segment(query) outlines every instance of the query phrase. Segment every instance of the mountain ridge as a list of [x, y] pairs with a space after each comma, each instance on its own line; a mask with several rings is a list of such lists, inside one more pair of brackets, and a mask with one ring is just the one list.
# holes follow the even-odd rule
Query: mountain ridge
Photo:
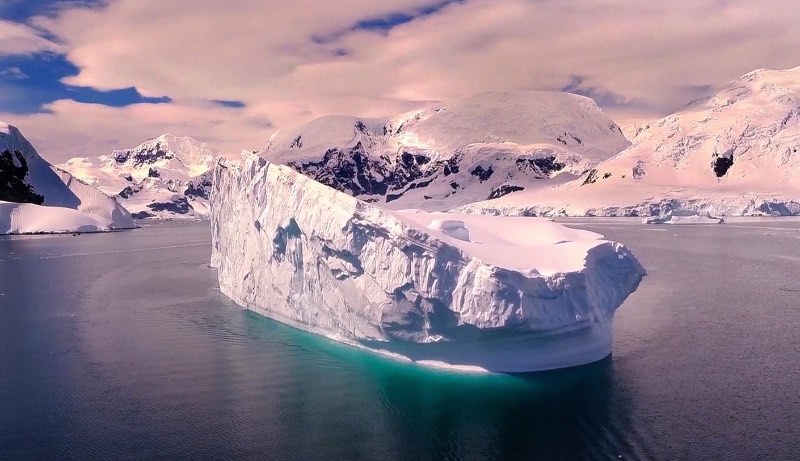
[[464, 208], [476, 212], [559, 215], [636, 215], [664, 213], [673, 209], [686, 208], [705, 213], [736, 215], [777, 214], [800, 214], [800, 67], [783, 70], [758, 69], [728, 83], [712, 94], [694, 101], [678, 112], [643, 125], [630, 146], [580, 177], [557, 188], [531, 193], [520, 193], [497, 200], [468, 205]]
[[188, 218], [205, 218], [208, 214], [208, 202], [211, 183], [210, 171], [219, 153], [206, 144], [189, 137], [164, 134], [128, 149], [116, 149], [108, 155], [101, 155], [94, 161], [86, 157], [75, 157], [58, 166], [62, 170], [66, 171], [116, 197], [129, 208], [137, 219], [150, 218], [165, 219]]
[[442, 210], [516, 190], [542, 186], [557, 177], [556, 182], [570, 179], [630, 145], [618, 126], [589, 98], [567, 93], [532, 91], [506, 91], [485, 93], [386, 118], [361, 118], [353, 116], [325, 116], [295, 128], [274, 133], [259, 154], [270, 161], [286, 165], [318, 181], [366, 201], [384, 203], [391, 207]]

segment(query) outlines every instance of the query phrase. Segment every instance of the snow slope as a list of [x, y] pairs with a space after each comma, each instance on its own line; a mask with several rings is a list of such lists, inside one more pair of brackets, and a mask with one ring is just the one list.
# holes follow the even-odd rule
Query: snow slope
[[688, 209], [714, 215], [800, 214], [800, 67], [786, 70], [757, 70], [729, 83], [713, 95], [689, 104], [684, 110], [639, 128], [631, 146], [578, 179], [553, 189], [529, 193], [525, 192], [463, 208], [473, 212], [545, 215], [659, 215], [673, 209]]
[[503, 372], [540, 370], [571, 366], [603, 359], [611, 350], [611, 323], [615, 309], [635, 290], [645, 271], [624, 245], [603, 240], [599, 234], [567, 228], [544, 219], [431, 213], [418, 210], [389, 211], [337, 191], [285, 167], [251, 155], [239, 166], [217, 165], [212, 198], [212, 265], [219, 270], [220, 290], [241, 305], [282, 322], [353, 345], [424, 363], [438, 363]]
[[152, 217], [161, 219], [186, 217], [193, 218], [208, 216], [208, 195], [211, 186], [209, 173], [218, 153], [205, 144], [188, 137], [179, 137], [166, 134], [131, 149], [116, 150], [107, 156], [103, 155], [94, 160], [84, 157], [73, 158], [58, 167], [95, 186], [106, 193], [115, 196], [138, 218]]
[[322, 117], [300, 127], [275, 133], [260, 152], [261, 156], [273, 162], [284, 164], [316, 180], [368, 202], [383, 203], [394, 209], [411, 208], [441, 210], [522, 190], [528, 190], [568, 181], [630, 145], [617, 125], [604, 114], [591, 99], [571, 94], [533, 91], [511, 91], [486, 93], [386, 119], [367, 119], [349, 116]]
[[[42, 214], [42, 221], [29, 221], [35, 223], [54, 224], [60, 231], [71, 231], [78, 228], [69, 226], [75, 223], [90, 223], [104, 229], [114, 229], [135, 227], [129, 212], [112, 198], [67, 173], [56, 170], [45, 160], [41, 157], [16, 127], [0, 122], [0, 200], [7, 202], [29, 203], [33, 206], [13, 207], [7, 204], [3, 208], [3, 213], [10, 213], [14, 210], [19, 215], [27, 218], [19, 223], [27, 222], [37, 213]], [[75, 210], [74, 212], [45, 209], [57, 207]], [[11, 223], [11, 217], [6, 214], [0, 218], [5, 222]], [[57, 217], [67, 217], [67, 221], [58, 224]], [[38, 224], [34, 224], [41, 231], [47, 231]], [[10, 223], [4, 233], [8, 233], [12, 227]], [[44, 205], [44, 207], [34, 207], [33, 205]]]

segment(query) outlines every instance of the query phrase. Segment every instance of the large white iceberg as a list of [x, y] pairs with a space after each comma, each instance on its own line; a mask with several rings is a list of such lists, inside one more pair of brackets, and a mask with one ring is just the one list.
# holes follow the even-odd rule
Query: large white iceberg
[[611, 352], [613, 312], [637, 286], [645, 271], [628, 249], [591, 232], [567, 228], [545, 219], [383, 210], [321, 184], [288, 168], [252, 155], [236, 166], [217, 165], [212, 196], [212, 265], [218, 268], [221, 291], [244, 307], [293, 326], [341, 341], [417, 361], [503, 372], [519, 372], [575, 366], [602, 359]]

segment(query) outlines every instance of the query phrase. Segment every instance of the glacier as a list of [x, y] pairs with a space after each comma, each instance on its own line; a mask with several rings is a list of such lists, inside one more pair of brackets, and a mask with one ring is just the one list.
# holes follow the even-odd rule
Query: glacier
[[459, 210], [476, 213], [543, 216], [658, 216], [673, 210], [688, 210], [716, 216], [783, 216], [800, 214], [800, 82], [800, 67], [783, 70], [758, 69], [727, 83], [707, 97], [692, 102], [677, 112], [655, 121], [640, 123], [630, 129], [632, 145], [608, 159], [601, 162], [578, 178], [549, 189], [526, 190], [495, 199], [463, 205]]
[[323, 335], [341, 342], [417, 362], [500, 372], [527, 372], [575, 366], [603, 359], [611, 353], [613, 314], [636, 288], [646, 272], [631, 252], [622, 244], [604, 240], [600, 234], [569, 228], [542, 218], [506, 217], [382, 209], [324, 185], [289, 168], [250, 154], [238, 164], [219, 162], [213, 172], [211, 203], [212, 246], [211, 265], [218, 270], [220, 291], [241, 306], [300, 329]]

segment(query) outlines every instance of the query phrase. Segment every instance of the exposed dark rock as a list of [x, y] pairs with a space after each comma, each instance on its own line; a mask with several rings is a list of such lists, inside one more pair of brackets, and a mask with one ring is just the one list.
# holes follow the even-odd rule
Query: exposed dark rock
[[172, 159], [174, 154], [159, 143], [157, 143], [148, 149], [139, 151], [133, 150], [132, 149], [116, 151], [113, 154], [113, 158], [117, 164], [122, 164], [126, 163], [130, 160], [135, 168], [144, 165], [152, 164], [163, 159]]
[[41, 205], [44, 201], [44, 197], [36, 192], [31, 185], [25, 182], [29, 169], [27, 162], [22, 153], [17, 150], [12, 151], [6, 150], [0, 153], [0, 200], [21, 203], [31, 203]]
[[716, 177], [720, 177], [724, 176], [733, 164], [733, 155], [729, 156], [723, 156], [714, 158], [712, 162], [712, 167]]
[[[302, 174], [331, 187], [357, 197], [366, 196], [385, 196], [387, 202], [395, 200], [410, 190], [426, 186], [440, 175], [448, 175], [459, 171], [458, 161], [462, 158], [458, 154], [445, 161], [432, 162], [427, 155], [402, 151], [394, 160], [384, 155], [377, 159], [370, 156], [359, 141], [353, 148], [347, 149], [332, 148], [327, 150], [319, 161], [303, 162], [291, 162], [287, 165]], [[376, 201], [370, 198], [365, 197], [366, 200]]]
[[180, 214], [186, 214], [191, 211], [191, 207], [185, 197], [180, 197], [168, 202], [157, 202], [148, 204], [147, 207], [154, 212], [160, 212], [165, 211]]
[[547, 156], [549, 157], [533, 158], [518, 158], [515, 162], [521, 171], [535, 170], [547, 176], [548, 176], [565, 168], [567, 164], [557, 161], [555, 156]]
[[212, 186], [212, 180], [211, 176], [206, 174], [188, 182], [187, 187], [184, 192], [184, 196], [203, 198], [208, 200], [210, 198]]
[[127, 199], [134, 195], [137, 192], [141, 190], [141, 186], [137, 184], [138, 185], [132, 186], [127, 186], [121, 191], [117, 194], [120, 198]]
[[524, 190], [524, 187], [520, 186], [508, 185], [501, 185], [501, 186], [492, 190], [487, 198], [487, 200], [495, 199], [509, 194], [515, 192]]
[[328, 149], [318, 162], [304, 162], [300, 164], [291, 161], [288, 166], [301, 173], [329, 186], [354, 196], [365, 195], [382, 195], [386, 193], [393, 181], [393, 174], [387, 169], [385, 164], [371, 159], [364, 151], [359, 142], [354, 148], [346, 150], [341, 150], [334, 148]]
[[479, 181], [482, 182], [489, 179], [492, 175], [494, 171], [490, 165], [486, 170], [481, 166], [477, 166], [470, 171], [470, 174], [479, 178]]
[[139, 211], [141, 212], [132, 213], [131, 216], [135, 219], [145, 219], [154, 216], [154, 215], [146, 211]]
[[591, 169], [588, 173], [585, 180], [584, 181], [581, 185], [593, 184], [594, 183], [598, 180], [598, 173], [596, 169]]

